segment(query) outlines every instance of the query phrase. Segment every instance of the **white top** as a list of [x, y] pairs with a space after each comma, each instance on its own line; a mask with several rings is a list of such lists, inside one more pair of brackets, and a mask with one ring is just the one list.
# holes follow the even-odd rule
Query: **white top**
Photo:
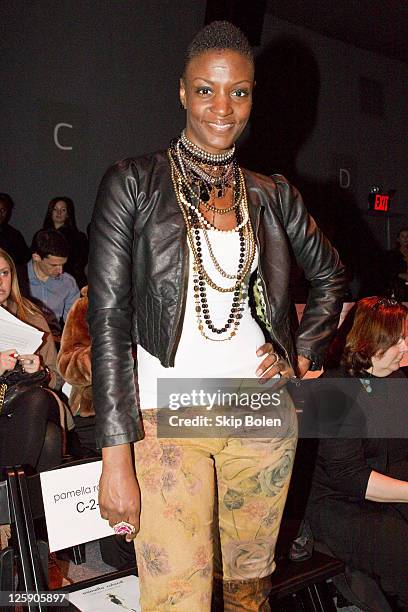
[[[247, 297], [242, 305], [244, 308], [236, 336], [223, 342], [213, 342], [203, 337], [199, 330], [196, 317], [193, 284], [193, 255], [190, 248], [188, 283], [185, 312], [182, 331], [175, 357], [175, 366], [170, 368], [163, 367], [158, 359], [139, 346], [137, 350], [138, 368], [138, 377], [141, 409], [153, 408], [157, 407], [157, 378], [256, 378], [255, 371], [263, 358], [256, 355], [256, 351], [265, 341], [263, 332], [251, 314]], [[227, 232], [208, 230], [208, 234], [215, 257], [226, 273], [236, 274], [240, 248], [238, 232]], [[221, 293], [206, 285], [206, 290], [210, 316], [214, 326], [219, 328], [223, 327], [230, 315], [233, 293]], [[212, 280], [219, 286], [228, 287], [234, 285], [234, 280], [223, 278], [214, 266], [209, 255], [206, 243], [201, 231], [202, 254], [204, 267]], [[214, 334], [204, 325], [206, 335], [217, 339], [226, 337], [229, 333]], [[256, 269], [258, 262], [258, 255], [256, 251], [251, 272]]]

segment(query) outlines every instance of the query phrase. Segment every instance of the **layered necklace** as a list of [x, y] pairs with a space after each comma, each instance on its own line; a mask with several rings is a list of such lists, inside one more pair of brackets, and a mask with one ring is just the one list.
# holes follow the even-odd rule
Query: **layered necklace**
[[[212, 154], [202, 150], [189, 140], [183, 132], [179, 138], [172, 141], [168, 150], [168, 155], [175, 194], [187, 228], [187, 236], [193, 256], [193, 284], [196, 318], [199, 331], [207, 340], [218, 341], [230, 340], [236, 335], [244, 309], [243, 305], [247, 295], [247, 286], [245, 280], [251, 269], [255, 254], [255, 242], [249, 216], [244, 178], [236, 160], [234, 146], [223, 154]], [[239, 256], [237, 262], [237, 271], [233, 274], [226, 272], [215, 254], [208, 229], [220, 232], [237, 232], [239, 236]], [[222, 327], [216, 327], [211, 318], [207, 296], [207, 286], [219, 292], [233, 294], [231, 308], [226, 321]], [[204, 266], [203, 255], [203, 246], [201, 236], [203, 236], [209, 256], [217, 272], [224, 278], [233, 281], [229, 287], [222, 287], [213, 280]], [[220, 230], [215, 225], [215, 215], [228, 213], [234, 211], [237, 225], [231, 230]], [[217, 199], [224, 198], [230, 188], [232, 192], [232, 204], [227, 207], [217, 206]], [[203, 210], [213, 213], [211, 223], [203, 214]], [[219, 337], [208, 336], [209, 332]]]

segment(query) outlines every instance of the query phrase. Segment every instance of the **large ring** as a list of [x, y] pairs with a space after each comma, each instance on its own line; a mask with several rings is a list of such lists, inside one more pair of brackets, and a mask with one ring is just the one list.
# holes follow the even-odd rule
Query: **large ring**
[[274, 366], [279, 360], [279, 356], [273, 351], [270, 351], [269, 354], [269, 356], [273, 356], [275, 357], [275, 361], [268, 367], [270, 367]]
[[114, 531], [116, 535], [124, 535], [135, 534], [136, 530], [135, 526], [125, 521], [120, 521], [113, 526]]

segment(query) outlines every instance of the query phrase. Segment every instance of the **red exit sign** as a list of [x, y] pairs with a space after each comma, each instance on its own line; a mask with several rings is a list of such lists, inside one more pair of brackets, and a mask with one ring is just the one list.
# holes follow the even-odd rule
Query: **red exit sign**
[[374, 202], [374, 210], [383, 211], [388, 211], [389, 201], [389, 197], [388, 195], [384, 195], [376, 194]]
[[370, 194], [369, 199], [369, 207], [371, 210], [383, 212], [388, 212], [390, 203], [390, 195], [383, 195], [379, 193], [374, 194]]

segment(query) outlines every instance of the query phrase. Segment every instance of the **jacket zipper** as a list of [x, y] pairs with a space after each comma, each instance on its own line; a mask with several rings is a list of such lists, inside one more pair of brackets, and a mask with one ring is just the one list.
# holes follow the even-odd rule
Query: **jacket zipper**
[[172, 336], [171, 347], [169, 357], [169, 366], [174, 368], [174, 362], [175, 356], [181, 335], [182, 331], [182, 325], [181, 316], [185, 309], [187, 291], [188, 279], [189, 257], [189, 252], [186, 237], [184, 235], [185, 243], [185, 256], [183, 259], [183, 276], [182, 281], [183, 285], [180, 294], [177, 306], [177, 320]]
[[265, 302], [267, 314], [271, 329], [270, 333], [274, 341], [284, 354], [287, 361], [293, 369], [293, 365], [286, 349], [276, 337], [272, 323], [271, 308], [266, 288], [266, 284], [263, 277], [262, 273], [262, 269], [260, 263], [261, 258], [260, 255], [260, 245], [258, 236], [259, 220], [261, 210], [259, 209], [256, 220], [255, 237], [256, 242], [258, 251], [258, 272], [263, 288], [263, 294]]

